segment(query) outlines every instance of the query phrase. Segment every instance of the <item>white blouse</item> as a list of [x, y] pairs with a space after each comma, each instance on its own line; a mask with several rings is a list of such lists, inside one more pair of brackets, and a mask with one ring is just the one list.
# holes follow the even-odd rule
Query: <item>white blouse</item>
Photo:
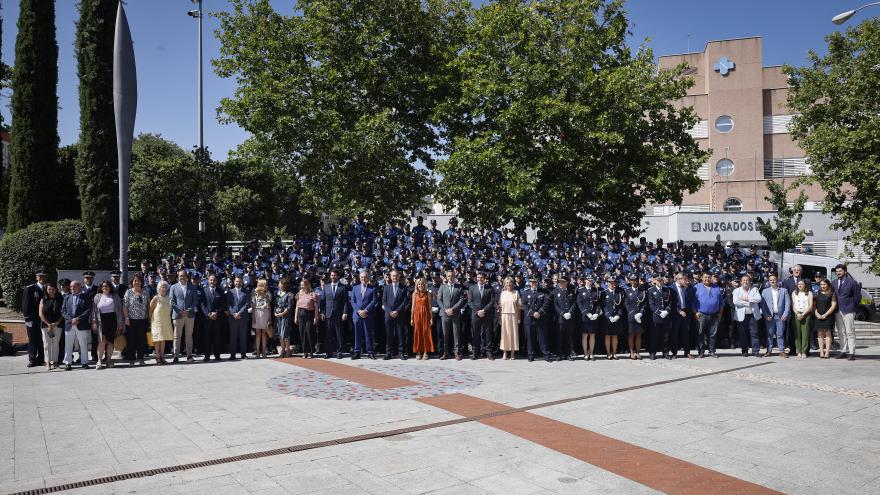
[[803, 313], [808, 307], [809, 297], [808, 293], [797, 292], [793, 294], [794, 300], [794, 305], [795, 311], [799, 313]]

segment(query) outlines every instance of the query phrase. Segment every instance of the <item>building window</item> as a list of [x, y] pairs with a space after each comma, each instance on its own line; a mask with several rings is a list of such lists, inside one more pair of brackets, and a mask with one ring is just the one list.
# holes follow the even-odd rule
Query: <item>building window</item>
[[720, 160], [716, 163], [716, 173], [720, 176], [730, 176], [734, 171], [734, 163], [729, 159], [725, 158]]
[[734, 121], [731, 116], [726, 115], [722, 115], [717, 118], [715, 122], [715, 127], [718, 132], [724, 133], [728, 133], [733, 130], [734, 126]]
[[732, 212], [737, 211], [742, 211], [742, 203], [740, 199], [736, 198], [728, 198], [723, 205], [723, 210]]

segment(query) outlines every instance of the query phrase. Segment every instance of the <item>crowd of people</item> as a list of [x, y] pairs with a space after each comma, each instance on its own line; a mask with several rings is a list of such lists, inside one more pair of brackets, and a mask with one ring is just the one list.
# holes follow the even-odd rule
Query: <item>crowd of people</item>
[[286, 246], [278, 239], [265, 245], [254, 240], [237, 252], [225, 247], [141, 261], [141, 270], [130, 275], [130, 287], [122, 283], [120, 271], [95, 286], [95, 272], [83, 272], [83, 280], [50, 281], [43, 270], [24, 291], [23, 311], [28, 332], [29, 366], [72, 369], [76, 351], [81, 368], [114, 366], [114, 346], [125, 345], [118, 360], [143, 366], [149, 355], [159, 365], [196, 360], [279, 357], [402, 359], [514, 359], [575, 360], [616, 359], [717, 357], [718, 348], [739, 348], [742, 356], [831, 356], [833, 339], [841, 347], [835, 357], [855, 360], [854, 320], [861, 287], [840, 264], [831, 283], [823, 273], [804, 274], [797, 265], [783, 278], [767, 253], [733, 243], [709, 245], [655, 242], [618, 235], [603, 237], [583, 228], [562, 239], [539, 233], [530, 241], [524, 233], [498, 228], [463, 228], [453, 219], [443, 232], [419, 217], [415, 225], [392, 223], [373, 229], [361, 214], [348, 226], [319, 224], [315, 231], [306, 230]]

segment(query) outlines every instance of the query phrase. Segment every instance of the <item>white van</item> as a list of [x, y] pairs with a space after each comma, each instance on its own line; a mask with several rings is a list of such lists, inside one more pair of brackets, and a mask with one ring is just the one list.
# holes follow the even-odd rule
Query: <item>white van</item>
[[[793, 265], [801, 265], [805, 277], [812, 281], [814, 274], [818, 272], [833, 282], [836, 278], [834, 267], [839, 264], [845, 264], [841, 261], [830, 257], [798, 253], [786, 252], [780, 270], [780, 277], [783, 279], [788, 276], [789, 270]], [[854, 264], [847, 264], [848, 271], [861, 285], [862, 298], [856, 314], [856, 319], [862, 321], [873, 321], [877, 316], [877, 309], [874, 300], [865, 287], [880, 286], [880, 279]], [[771, 252], [771, 260], [779, 264], [780, 258], [779, 254]]]

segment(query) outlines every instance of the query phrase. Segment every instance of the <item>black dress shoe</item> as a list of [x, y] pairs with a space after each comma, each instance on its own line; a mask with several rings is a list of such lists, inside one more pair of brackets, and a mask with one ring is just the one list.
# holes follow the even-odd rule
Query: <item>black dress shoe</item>
[[848, 360], [851, 361], [855, 361], [856, 359], [855, 355], [851, 354], [848, 356]]
[[551, 362], [551, 357], [549, 354], [544, 356], [546, 362]]
[[401, 354], [400, 357], [401, 360], [406, 360], [408, 359], [408, 355], [406, 354]]
[[80, 368], [84, 369], [88, 369], [90, 368], [88, 364], [84, 364], [80, 366], [82, 367]]
[[528, 362], [533, 362], [534, 360], [534, 356], [528, 356]]
[[375, 354], [376, 353], [369, 353], [369, 358], [373, 360], [376, 360], [377, 358]]
[[650, 356], [650, 360], [656, 360], [656, 353], [651, 353]]
[[206, 355], [203, 359], [204, 362], [209, 362], [211, 360], [210, 356], [208, 356]]
[[65, 367], [66, 372], [67, 371], [70, 371], [72, 368], [73, 367], [69, 364], [68, 363]]
[[573, 355], [569, 355], [568, 358], [569, 361], [573, 361], [575, 360]]
[[383, 360], [390, 360], [391, 358], [391, 353], [386, 353], [383, 358]]
[[35, 363], [28, 363], [27, 366], [27, 368], [31, 368], [39, 366]]
[[351, 360], [355, 360], [360, 359], [360, 353], [352, 353], [350, 357]]
[[478, 359], [478, 355], [475, 353], [473, 353], [470, 358], [472, 360], [476, 360]]
[[446, 360], [448, 359], [448, 355], [445, 353], [443, 353], [439, 359], [442, 360]]

